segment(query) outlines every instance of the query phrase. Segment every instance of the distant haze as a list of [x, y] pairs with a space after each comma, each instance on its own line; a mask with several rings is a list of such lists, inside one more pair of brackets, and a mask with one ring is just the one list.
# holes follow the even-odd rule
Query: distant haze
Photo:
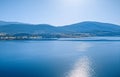
[[7, 21], [14, 21], [27, 23], [38, 24], [49, 24], [59, 26], [64, 25], [71, 24], [84, 21], [93, 21], [106, 22], [110, 23], [119, 24], [120, 26], [120, 0], [0, 0], [0, 20]]

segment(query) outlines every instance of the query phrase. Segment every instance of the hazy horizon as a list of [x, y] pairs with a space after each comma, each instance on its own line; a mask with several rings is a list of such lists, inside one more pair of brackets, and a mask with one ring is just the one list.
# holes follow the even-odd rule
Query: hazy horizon
[[120, 25], [120, 9], [119, 11], [120, 4], [119, 6], [120, 1], [118, 0], [19, 0], [21, 1], [13, 0], [0, 0], [0, 10], [1, 8], [0, 16], [0, 20], [3, 21], [14, 22], [18, 22], [34, 24], [48, 24], [56, 26], [61, 26], [68, 25], [81, 22], [88, 21], [94, 21], [99, 22], [110, 23]]
[[0, 20], [0, 22], [13, 23], [28, 24], [35, 25], [39, 25], [44, 24], [54, 26], [56, 27], [59, 26], [57, 27], [61, 26], [59, 27], [66, 26], [76, 24], [80, 23], [89, 22], [93, 22], [94, 24], [94, 22], [107, 24], [111, 24], [115, 25], [120, 26], [120, 24], [116, 24], [108, 22], [104, 22], [94, 21], [83, 21], [74, 23], [63, 25], [55, 25], [43, 23], [29, 23], [16, 21], [6, 21]]

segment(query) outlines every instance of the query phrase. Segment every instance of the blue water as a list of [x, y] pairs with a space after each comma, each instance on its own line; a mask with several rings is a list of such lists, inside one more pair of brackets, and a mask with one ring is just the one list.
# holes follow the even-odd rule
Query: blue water
[[49, 40], [45, 41], [0, 41], [0, 77], [120, 77], [120, 41], [75, 41], [61, 41], [57, 40], [53, 41], [47, 41]]

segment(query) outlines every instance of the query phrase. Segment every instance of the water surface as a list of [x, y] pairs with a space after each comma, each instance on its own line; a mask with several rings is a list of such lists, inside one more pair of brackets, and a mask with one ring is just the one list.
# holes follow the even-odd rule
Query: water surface
[[120, 77], [120, 41], [75, 41], [61, 41], [57, 40], [53, 41], [47, 41], [49, 40], [45, 41], [0, 41], [0, 77]]

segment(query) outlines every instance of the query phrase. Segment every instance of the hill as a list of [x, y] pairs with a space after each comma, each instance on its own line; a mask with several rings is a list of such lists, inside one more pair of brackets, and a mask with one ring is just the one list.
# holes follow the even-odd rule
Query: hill
[[73, 24], [64, 26], [56, 27], [51, 25], [45, 24], [40, 24], [36, 25], [30, 24], [19, 23], [13, 22], [8, 22], [0, 21], [0, 33], [3, 33], [9, 35], [14, 35], [19, 34], [17, 35], [22, 34], [35, 35], [44, 37], [44, 36], [48, 37], [49, 35], [49, 39], [51, 37], [53, 38], [68, 37], [70, 38], [71, 37], [92, 36], [120, 36], [120, 26], [118, 25], [107, 23], [95, 22], [89, 21]]

